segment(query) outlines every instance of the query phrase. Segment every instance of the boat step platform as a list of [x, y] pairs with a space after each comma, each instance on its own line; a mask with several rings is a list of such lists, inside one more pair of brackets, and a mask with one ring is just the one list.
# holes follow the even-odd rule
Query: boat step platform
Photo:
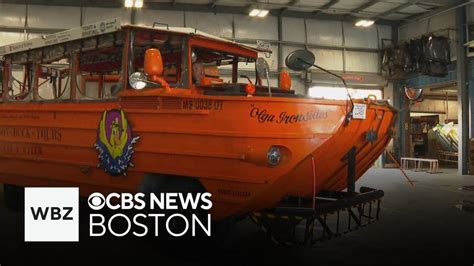
[[261, 230], [267, 234], [274, 243], [284, 245], [307, 245], [311, 246], [319, 242], [329, 240], [366, 226], [375, 222], [379, 219], [381, 200], [384, 195], [384, 191], [366, 187], [361, 187], [359, 192], [337, 192], [323, 191], [317, 195], [314, 200], [306, 198], [287, 197], [276, 208], [251, 213], [250, 218]]

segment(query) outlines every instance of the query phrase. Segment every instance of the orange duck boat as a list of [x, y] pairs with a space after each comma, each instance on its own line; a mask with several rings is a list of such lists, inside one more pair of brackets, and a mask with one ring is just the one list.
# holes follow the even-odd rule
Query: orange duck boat
[[[345, 101], [314, 99], [295, 94], [286, 74], [282, 75], [281, 88], [268, 87], [261, 80], [265, 78], [265, 63], [257, 57], [261, 50], [185, 28], [122, 26], [115, 19], [0, 48], [3, 57], [3, 95], [0, 109], [0, 182], [12, 185], [9, 189], [21, 186], [78, 186], [82, 195], [87, 196], [94, 191], [161, 191], [174, 184], [196, 184], [211, 193], [214, 206], [211, 211], [216, 220], [273, 207], [286, 196], [310, 198], [323, 190], [340, 191], [347, 187], [348, 161], [343, 159], [351, 150], [356, 163], [355, 179], [359, 178], [381, 154], [390, 140], [395, 111], [386, 102], [372, 99]], [[257, 62], [257, 83], [249, 80], [239, 84], [239, 67]], [[230, 79], [225, 80], [218, 71], [226, 71]], [[181, 185], [183, 192], [190, 189], [188, 185]], [[351, 112], [353, 106], [357, 107], [357, 114]]]

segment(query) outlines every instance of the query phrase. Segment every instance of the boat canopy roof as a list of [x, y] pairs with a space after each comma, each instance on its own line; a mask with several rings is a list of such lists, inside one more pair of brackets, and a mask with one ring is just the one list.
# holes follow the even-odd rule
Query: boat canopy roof
[[116, 18], [66, 30], [51, 34], [43, 35], [40, 37], [25, 41], [9, 44], [4, 46], [0, 46], [0, 56], [8, 55], [55, 45], [102, 35], [118, 32], [124, 29], [147, 30], [151, 30], [159, 32], [166, 32], [192, 36], [195, 38], [209, 39], [217, 42], [226, 43], [256, 52], [272, 52], [269, 50], [256, 48], [238, 43], [234, 41], [219, 37], [193, 28], [183, 27], [169, 27], [168, 25], [160, 24], [156, 27], [141, 26], [128, 24], [121, 25], [120, 19]]

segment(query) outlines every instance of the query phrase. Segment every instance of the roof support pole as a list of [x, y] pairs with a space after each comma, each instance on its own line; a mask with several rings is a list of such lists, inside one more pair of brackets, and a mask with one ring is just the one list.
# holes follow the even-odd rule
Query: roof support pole
[[[405, 95], [403, 86], [401, 82], [393, 82], [393, 90], [394, 106], [400, 111], [397, 117], [396, 129], [397, 133], [394, 142], [394, 148], [396, 157], [399, 159], [400, 157], [409, 156], [408, 152], [410, 151], [409, 146], [409, 115], [410, 112], [409, 107], [409, 102]], [[398, 40], [399, 29], [398, 25], [392, 27], [392, 42], [397, 44]]]
[[[282, 70], [283, 66], [283, 46], [281, 42], [283, 41], [283, 32], [282, 34], [283, 28], [283, 20], [281, 12], [278, 16], [277, 20], [278, 26], [278, 50], [278, 62], [277, 71], [279, 74]], [[278, 83], [277, 87], [279, 86], [280, 82], [280, 75], [278, 75]]]
[[12, 71], [11, 58], [9, 57], [4, 61], [3, 70], [3, 78], [2, 87], [3, 85], [2, 92], [2, 100], [3, 102], [7, 102], [9, 99], [9, 88], [10, 90], [9, 84], [12, 84]]
[[70, 68], [71, 70], [69, 76], [70, 74], [70, 98], [72, 101], [76, 100], [77, 96], [77, 89], [78, 91], [77, 82], [77, 74], [78, 66], [79, 56], [77, 52], [73, 52], [71, 55], [71, 61]]
[[456, 52], [457, 58], [456, 62], [457, 76], [458, 114], [458, 134], [459, 138], [458, 145], [458, 173], [462, 175], [468, 174], [469, 142], [469, 105], [471, 94], [469, 96], [467, 76], [468, 65], [466, 53], [466, 48], [463, 43], [466, 43], [466, 29], [467, 25], [466, 18], [466, 9], [464, 6], [457, 9], [455, 17], [457, 34], [456, 47]]

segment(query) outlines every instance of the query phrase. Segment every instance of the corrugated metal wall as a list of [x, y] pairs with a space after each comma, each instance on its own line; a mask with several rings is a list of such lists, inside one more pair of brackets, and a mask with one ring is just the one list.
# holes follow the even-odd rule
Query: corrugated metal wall
[[[455, 23], [454, 10], [452, 10], [421, 21], [407, 24], [403, 25], [399, 28], [399, 37], [400, 41], [409, 41], [410, 39], [414, 39], [430, 33], [434, 33], [436, 35], [448, 37], [451, 41], [450, 45], [451, 49], [451, 56], [454, 61], [455, 59], [455, 46], [456, 36]], [[473, 8], [469, 6], [468, 10], [472, 10], [469, 17], [474, 17]]]
[[[432, 33], [436, 35], [448, 37], [450, 40], [451, 60], [456, 60], [456, 42], [455, 15], [455, 11], [452, 10], [424, 20], [403, 25], [399, 29], [399, 39], [402, 41], [407, 41]], [[440, 113], [440, 121], [442, 124], [445, 119], [457, 119], [458, 115], [458, 102], [441, 100], [426, 99], [422, 102], [411, 106], [409, 110], [420, 112], [436, 112]], [[409, 87], [423, 88], [430, 85], [456, 81], [456, 69], [450, 69], [446, 77], [433, 77], [422, 75], [418, 75], [407, 80], [406, 83]], [[468, 6], [468, 20], [472, 23], [474, 16], [474, 9], [472, 6]], [[471, 68], [470, 73], [473, 72]], [[449, 113], [443, 113], [447, 111]]]
[[[284, 68], [284, 62], [278, 62], [278, 48], [281, 47], [283, 60], [292, 50], [306, 47], [315, 53], [318, 64], [331, 70], [376, 73], [380, 73], [380, 59], [378, 51], [381, 46], [381, 39], [390, 39], [392, 27], [384, 25], [377, 25], [367, 28], [357, 28], [351, 23], [347, 22], [283, 17], [280, 37], [277, 17], [255, 18], [240, 14], [221, 14], [181, 11], [169, 11], [144, 9], [136, 11], [135, 24], [151, 26], [155, 22], [167, 23], [171, 26], [189, 26], [219, 36], [233, 39], [240, 42], [254, 45], [256, 39], [269, 41], [272, 45], [273, 53], [268, 59], [272, 72], [271, 84], [277, 85], [277, 71], [280, 66]], [[0, 4], [0, 45], [21, 41], [31, 38], [38, 37], [41, 33], [59, 29], [65, 29], [103, 20], [109, 18], [120, 17], [123, 23], [130, 23], [132, 19], [131, 11], [124, 8], [110, 8], [74, 7], [46, 6], [14, 4]], [[294, 88], [300, 93], [304, 93], [304, 84], [294, 77]], [[250, 70], [254, 66], [246, 66]]]

